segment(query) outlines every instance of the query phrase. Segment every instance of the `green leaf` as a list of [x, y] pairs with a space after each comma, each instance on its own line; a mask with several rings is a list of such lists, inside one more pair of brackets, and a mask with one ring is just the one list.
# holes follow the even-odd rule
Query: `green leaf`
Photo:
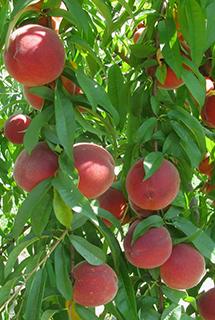
[[101, 107], [105, 109], [108, 113], [109, 112], [112, 117], [115, 124], [116, 126], [119, 122], [119, 115], [118, 113], [113, 106], [109, 97], [105, 91], [103, 87], [102, 87], [97, 83], [93, 80], [86, 76], [84, 72], [78, 69], [77, 74], [77, 78], [80, 85], [87, 97], [94, 110], [96, 111], [97, 107]]
[[62, 295], [66, 300], [70, 300], [72, 295], [72, 284], [69, 275], [69, 269], [67, 266], [66, 253], [64, 247], [60, 244], [59, 244], [55, 251], [54, 256], [55, 271], [57, 288]]
[[35, 210], [32, 212], [31, 217], [32, 229], [34, 234], [39, 236], [42, 234], [46, 227], [49, 221], [50, 216], [52, 211], [52, 195], [49, 191], [48, 193], [44, 194], [43, 198], [37, 204], [35, 207]]
[[48, 310], [44, 311], [42, 315], [41, 320], [52, 320], [54, 315], [60, 311], [58, 310]]
[[139, 222], [137, 226], [135, 228], [132, 237], [132, 244], [141, 236], [148, 230], [151, 228], [156, 227], [161, 227], [164, 223], [163, 219], [159, 216], [157, 215], [153, 215]]
[[190, 221], [186, 219], [181, 217], [177, 217], [177, 218], [173, 220], [173, 223], [176, 228], [180, 230], [184, 233], [189, 237], [193, 236], [195, 233], [195, 237], [191, 240], [195, 247], [200, 251], [202, 255], [209, 259], [212, 263], [215, 263], [215, 244], [213, 240], [202, 230], [198, 228], [194, 225]]
[[209, 6], [208, 5], [206, 9], [207, 21], [207, 48], [209, 48], [215, 41], [215, 33], [210, 31], [213, 30], [215, 23], [215, 14], [214, 16], [215, 8], [215, 4], [213, 1]]
[[160, 167], [163, 161], [163, 154], [160, 152], [151, 152], [145, 157], [143, 162], [145, 174], [144, 177], [144, 181], [145, 181], [153, 175]]
[[17, 282], [20, 277], [21, 276], [14, 278], [8, 281], [2, 286], [1, 285], [0, 294], [0, 306], [4, 304], [8, 299], [9, 296], [10, 298], [11, 291], [15, 286]]
[[28, 319], [37, 320], [40, 318], [40, 315], [45, 288], [47, 276], [45, 269], [40, 269], [36, 274], [31, 285], [30, 289], [29, 289], [27, 298], [25, 310], [24, 319]]
[[142, 125], [140, 126], [135, 134], [134, 138], [135, 142], [139, 143], [143, 143], [142, 144], [150, 140], [153, 134], [157, 124], [157, 120], [155, 117], [151, 117], [144, 121]]
[[33, 87], [29, 88], [29, 93], [31, 93], [35, 95], [37, 95], [45, 99], [46, 100], [53, 102], [54, 100], [54, 91], [50, 88], [46, 86], [41, 86], [37, 87]]
[[5, 277], [8, 277], [12, 271], [13, 268], [15, 264], [18, 257], [23, 250], [34, 243], [35, 242], [39, 240], [39, 238], [32, 238], [32, 239], [24, 241], [17, 245], [16, 246], [10, 253], [8, 257], [7, 264], [6, 262], [5, 269]]
[[83, 320], [97, 320], [99, 319], [92, 310], [89, 309], [77, 304], [76, 306], [75, 304], [75, 309], [78, 314], [81, 318]]
[[197, 0], [181, 0], [178, 10], [179, 16], [179, 22], [183, 35], [189, 46], [191, 50], [191, 56], [196, 65], [199, 66], [201, 62], [203, 54], [206, 49], [206, 42], [207, 38], [206, 29], [206, 18], [203, 11]]
[[36, 208], [38, 207], [38, 203], [43, 200], [43, 198], [51, 188], [51, 179], [46, 179], [48, 180], [45, 180], [39, 184], [29, 193], [27, 197], [24, 201], [19, 209], [15, 219], [14, 226], [12, 231], [14, 238], [17, 238], [23, 230], [24, 226], [27, 221], [31, 216]]
[[179, 306], [175, 304], [173, 304], [171, 305], [165, 309], [163, 313], [162, 312], [161, 320], [181, 320], [182, 310], [182, 306]]
[[105, 19], [109, 29], [111, 29], [112, 25], [112, 16], [111, 12], [109, 8], [105, 3], [103, 0], [92, 0], [92, 1], [95, 5], [98, 10]]
[[65, 95], [62, 89], [60, 82], [57, 83], [57, 88], [55, 96], [55, 108], [56, 128], [57, 134], [60, 141], [60, 142], [64, 148], [66, 153], [69, 158], [72, 158], [72, 148], [74, 140], [75, 128], [75, 118], [74, 114], [73, 105], [69, 98]]
[[185, 84], [188, 89], [192, 94], [195, 99], [196, 99], [200, 106], [203, 106], [205, 99], [205, 88], [196, 76], [190, 71], [184, 69], [182, 74], [182, 78]]
[[38, 142], [39, 140], [41, 129], [46, 125], [53, 115], [53, 110], [54, 112], [53, 106], [50, 107], [43, 110], [34, 117], [31, 122], [24, 136], [24, 146], [28, 153], [30, 154]]
[[124, 78], [120, 68], [116, 65], [115, 64], [110, 67], [110, 68], [108, 72], [108, 94], [110, 98], [113, 105], [118, 112], [120, 117], [120, 121], [119, 126], [122, 129], [125, 123], [126, 115], [128, 108], [128, 93], [129, 91], [127, 86], [124, 82]]
[[73, 215], [72, 211], [65, 203], [57, 191], [57, 190], [54, 189], [54, 193], [53, 206], [56, 217], [60, 223], [66, 227], [66, 228], [71, 229], [72, 219], [73, 221]]
[[163, 64], [159, 66], [156, 69], [156, 77], [161, 84], [163, 84], [165, 81], [167, 74], [167, 68], [165, 64]]
[[154, 46], [151, 42], [147, 42], [143, 43], [138, 43], [134, 45], [131, 46], [131, 53], [138, 58], [145, 59], [143, 58], [147, 58], [152, 55], [156, 52], [156, 48]]
[[72, 244], [78, 253], [90, 264], [95, 265], [99, 265], [105, 263], [106, 259], [106, 255], [105, 254], [101, 249], [90, 243], [88, 241], [81, 237], [75, 235], [71, 235], [70, 238], [70, 240]]
[[184, 291], [180, 291], [169, 288], [168, 287], [163, 285], [162, 287], [162, 291], [165, 296], [174, 303], [178, 305], [180, 300], [185, 298], [186, 296], [187, 298], [187, 293]]

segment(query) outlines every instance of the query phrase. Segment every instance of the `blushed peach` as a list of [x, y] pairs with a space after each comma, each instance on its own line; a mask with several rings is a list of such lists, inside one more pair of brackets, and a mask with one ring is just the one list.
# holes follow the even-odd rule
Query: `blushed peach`
[[31, 123], [31, 119], [29, 116], [22, 114], [15, 114], [8, 118], [9, 119], [5, 122], [4, 129], [4, 134], [7, 139], [11, 142], [15, 144], [22, 144], [24, 139], [24, 135], [26, 130], [30, 124]]
[[44, 104], [44, 99], [41, 97], [31, 93], [29, 91], [30, 88], [26, 86], [24, 86], [23, 89], [24, 96], [26, 100], [33, 108], [37, 110], [41, 110], [43, 108]]
[[171, 237], [167, 229], [163, 227], [149, 229], [132, 244], [132, 238], [135, 227], [138, 225], [139, 221], [135, 221], [131, 226], [124, 240], [124, 244], [125, 254], [128, 261], [135, 266], [141, 268], [150, 269], [158, 267], [162, 265], [170, 257], [172, 250], [172, 242]]
[[210, 95], [206, 97], [205, 103], [201, 111], [201, 114], [202, 120], [207, 126], [211, 128], [215, 128], [215, 95]]
[[203, 293], [198, 300], [198, 306], [199, 312], [203, 320], [214, 320], [215, 318], [215, 288], [213, 288], [208, 291]]
[[173, 247], [172, 253], [169, 259], [161, 266], [160, 271], [161, 277], [167, 286], [174, 289], [188, 289], [193, 287], [197, 285], [201, 280], [205, 273], [205, 261], [202, 255], [194, 248], [190, 245], [186, 244], [178, 244]]
[[39, 142], [33, 150], [30, 155], [24, 150], [20, 153], [15, 163], [13, 175], [16, 182], [18, 186], [24, 190], [29, 192], [37, 185], [44, 180], [50, 177], [54, 176], [58, 168], [58, 158], [56, 154], [51, 150], [45, 142]]
[[126, 186], [129, 198], [135, 205], [143, 209], [152, 210], [158, 210], [162, 209], [166, 207], [174, 200], [177, 195], [179, 191], [180, 185], [180, 177], [178, 171], [174, 165], [168, 160], [164, 160], [159, 168], [151, 177], [144, 181], [145, 174], [143, 164], [143, 160], [139, 160], [133, 165], [128, 173], [126, 180]]
[[7, 70], [14, 79], [26, 86], [40, 86], [53, 81], [63, 72], [65, 55], [63, 44], [57, 34], [53, 30], [39, 25], [29, 24], [19, 28], [12, 33], [9, 40], [9, 44], [4, 53], [4, 59]]
[[93, 307], [106, 304], [114, 299], [118, 290], [118, 280], [116, 274], [112, 268], [106, 264], [95, 266], [91, 265], [86, 262], [80, 262], [73, 270], [74, 285], [73, 290], [73, 298], [75, 302], [79, 304], [84, 306]]
[[107, 150], [100, 146], [96, 144], [92, 143], [79, 143], [74, 145], [73, 149], [74, 155], [75, 166], [78, 171], [79, 177], [79, 182], [78, 187], [81, 193], [88, 198], [97, 198], [106, 191], [107, 191], [112, 184], [115, 176], [114, 172], [114, 168], [115, 164], [112, 156]]
[[200, 162], [198, 169], [199, 172], [208, 176], [209, 177], [211, 177], [213, 170], [214, 165], [213, 164], [210, 160], [210, 156], [208, 156], [206, 155], [204, 159]]
[[[100, 207], [108, 211], [109, 212], [119, 220], [122, 218], [127, 208], [127, 202], [122, 192], [122, 191], [116, 189], [111, 187], [97, 199]], [[112, 224], [107, 220], [106, 219], [104, 220], [107, 225], [109, 226]]]
[[174, 71], [168, 66], [167, 65], [166, 77], [163, 83], [160, 83], [158, 80], [158, 87], [164, 89], [171, 90], [176, 89], [183, 85], [184, 83], [184, 81], [180, 78], [178, 78]]

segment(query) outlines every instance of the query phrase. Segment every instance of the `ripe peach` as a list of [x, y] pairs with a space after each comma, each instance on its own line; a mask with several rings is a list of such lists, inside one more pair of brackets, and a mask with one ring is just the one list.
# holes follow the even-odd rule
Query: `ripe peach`
[[151, 215], [156, 213], [155, 211], [145, 210], [139, 207], [129, 199], [129, 204], [132, 210], [136, 213], [139, 218], [145, 218]]
[[23, 89], [24, 96], [26, 100], [33, 108], [37, 110], [41, 110], [43, 107], [44, 103], [44, 99], [41, 97], [31, 93], [29, 91], [30, 88], [26, 86], [24, 86]]
[[29, 116], [22, 114], [15, 114], [8, 118], [9, 119], [5, 122], [4, 129], [4, 134], [7, 139], [11, 142], [15, 144], [22, 144], [23, 142], [25, 132], [31, 122], [31, 118]]
[[74, 145], [73, 149], [74, 155], [75, 166], [78, 171], [79, 175], [79, 182], [78, 187], [81, 193], [88, 198], [96, 198], [103, 194], [112, 185], [115, 176], [114, 171], [114, 161], [110, 153], [102, 147], [93, 143], [79, 143]]
[[61, 76], [62, 83], [64, 87], [68, 92], [69, 93], [72, 95], [77, 95], [82, 93], [81, 89], [71, 80], [65, 77], [66, 76]]
[[168, 287], [175, 289], [188, 289], [193, 287], [197, 285], [201, 280], [205, 273], [205, 261], [202, 255], [194, 248], [190, 245], [186, 244], [178, 244], [173, 247], [172, 253], [169, 259], [161, 266], [160, 271], [161, 277]]
[[29, 24], [19, 28], [13, 32], [9, 40], [9, 45], [4, 54], [4, 59], [6, 67], [9, 73], [14, 79], [23, 84], [30, 87], [43, 85], [53, 81], [62, 73], [64, 66], [64, 62], [65, 54], [63, 44], [55, 32], [48, 28], [38, 25]]
[[133, 36], [133, 40], [135, 44], [137, 43], [140, 37], [144, 31], [145, 29], [145, 27], [142, 27], [140, 28], [136, 31], [135, 32]]
[[215, 288], [213, 288], [208, 291], [203, 293], [200, 297], [198, 301], [198, 306], [199, 312], [201, 316], [204, 320], [214, 320], [215, 318]]
[[160, 167], [151, 177], [144, 181], [145, 174], [143, 164], [143, 160], [141, 159], [134, 164], [128, 173], [126, 180], [126, 186], [129, 198], [135, 205], [143, 209], [152, 210], [158, 210], [162, 209], [166, 207], [174, 200], [177, 195], [179, 191], [180, 185], [180, 177], [178, 172], [175, 166], [168, 160], [164, 160]]
[[200, 162], [198, 169], [199, 172], [208, 176], [211, 177], [213, 171], [213, 167], [214, 167], [212, 163], [211, 161], [210, 163], [210, 156], [208, 156], [206, 155], [204, 159]]
[[172, 250], [172, 241], [169, 233], [167, 229], [163, 227], [156, 228], [152, 228], [147, 231], [132, 244], [131, 245], [133, 233], [135, 228], [140, 221], [135, 221], [131, 226], [124, 240], [124, 244], [125, 254], [128, 261], [133, 265], [140, 268], [150, 269], [155, 268], [160, 266], [170, 257]]
[[178, 78], [173, 70], [168, 66], [167, 65], [167, 70], [166, 77], [163, 84], [158, 81], [158, 87], [164, 89], [171, 90], [176, 89], [183, 85], [184, 83], [184, 81], [180, 78]]
[[19, 155], [15, 162], [14, 171], [13, 175], [17, 185], [26, 191], [30, 192], [35, 186], [44, 180], [50, 177], [54, 176], [58, 168], [58, 158], [56, 154], [51, 150], [45, 142], [39, 142], [33, 150], [30, 156], [25, 149]]
[[118, 289], [118, 280], [116, 274], [112, 268], [106, 264], [95, 266], [90, 264], [86, 262], [80, 262], [73, 270], [74, 283], [73, 294], [73, 300], [77, 303], [84, 306], [93, 307], [106, 304], [114, 299]]
[[[108, 211], [119, 220], [122, 218], [127, 208], [127, 203], [122, 191], [115, 189], [111, 187], [97, 199], [100, 207]], [[104, 219], [104, 222], [107, 224], [105, 225], [111, 226], [111, 224], [108, 220]]]
[[202, 120], [207, 126], [211, 128], [215, 128], [215, 95], [210, 95], [206, 97], [205, 103], [201, 111], [201, 114]]

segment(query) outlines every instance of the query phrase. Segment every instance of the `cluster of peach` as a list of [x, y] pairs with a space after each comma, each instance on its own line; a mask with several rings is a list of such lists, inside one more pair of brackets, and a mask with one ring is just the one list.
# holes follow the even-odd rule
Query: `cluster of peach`
[[[100, 207], [107, 210], [120, 220], [124, 217], [129, 203], [132, 209], [140, 216], [145, 217], [169, 206], [178, 194], [180, 186], [180, 178], [177, 168], [169, 160], [164, 160], [158, 170], [149, 178], [144, 180], [145, 173], [142, 159], [138, 160], [129, 170], [126, 180], [126, 187], [128, 195], [128, 202], [122, 192], [112, 187], [115, 177], [115, 165], [113, 157], [107, 150], [100, 146], [92, 143], [77, 143], [70, 149], [74, 156], [74, 165], [78, 172], [79, 177], [78, 188], [81, 193], [89, 199], [97, 199]], [[187, 289], [197, 285], [205, 273], [205, 261], [201, 254], [191, 245], [184, 243], [173, 246], [169, 231], [164, 227], [153, 227], [148, 230], [133, 243], [132, 239], [133, 233], [140, 220], [136, 220], [130, 227], [124, 241], [124, 249], [127, 260], [133, 265], [140, 268], [149, 269], [160, 267], [160, 274], [163, 281], [170, 287], [176, 289]], [[6, 47], [4, 57], [6, 68], [12, 77], [25, 86], [25, 94], [28, 98], [28, 87], [46, 85], [56, 80], [62, 73], [64, 66], [65, 54], [63, 44], [55, 31], [40, 25], [26, 25], [13, 32]], [[76, 302], [85, 306], [95, 306], [108, 303], [115, 297], [118, 289], [117, 277], [113, 269], [106, 264], [98, 266], [93, 266], [84, 261], [73, 268], [74, 285], [73, 298]], [[29, 192], [41, 182], [48, 178], [56, 175], [58, 168], [58, 155], [50, 149], [46, 142], [40, 141], [29, 155], [24, 149], [16, 160], [14, 170], [14, 179], [23, 190]], [[21, 121], [24, 125], [17, 129], [10, 129], [11, 120], [5, 125], [5, 135], [14, 142], [23, 143], [24, 132], [30, 123], [30, 119], [26, 117], [25, 121]], [[36, 101], [37, 109], [41, 109], [44, 101]], [[200, 307], [206, 303], [203, 297], [200, 301]], [[167, 74], [174, 72], [170, 68]], [[105, 222], [110, 226], [110, 222]]]

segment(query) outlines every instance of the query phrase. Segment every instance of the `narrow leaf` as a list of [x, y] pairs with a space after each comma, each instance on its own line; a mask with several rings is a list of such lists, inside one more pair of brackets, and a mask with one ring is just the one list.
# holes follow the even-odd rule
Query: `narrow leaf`
[[54, 189], [54, 193], [53, 206], [56, 217], [61, 224], [70, 229], [71, 227], [73, 216], [72, 210], [67, 206], [59, 194], [56, 189]]

